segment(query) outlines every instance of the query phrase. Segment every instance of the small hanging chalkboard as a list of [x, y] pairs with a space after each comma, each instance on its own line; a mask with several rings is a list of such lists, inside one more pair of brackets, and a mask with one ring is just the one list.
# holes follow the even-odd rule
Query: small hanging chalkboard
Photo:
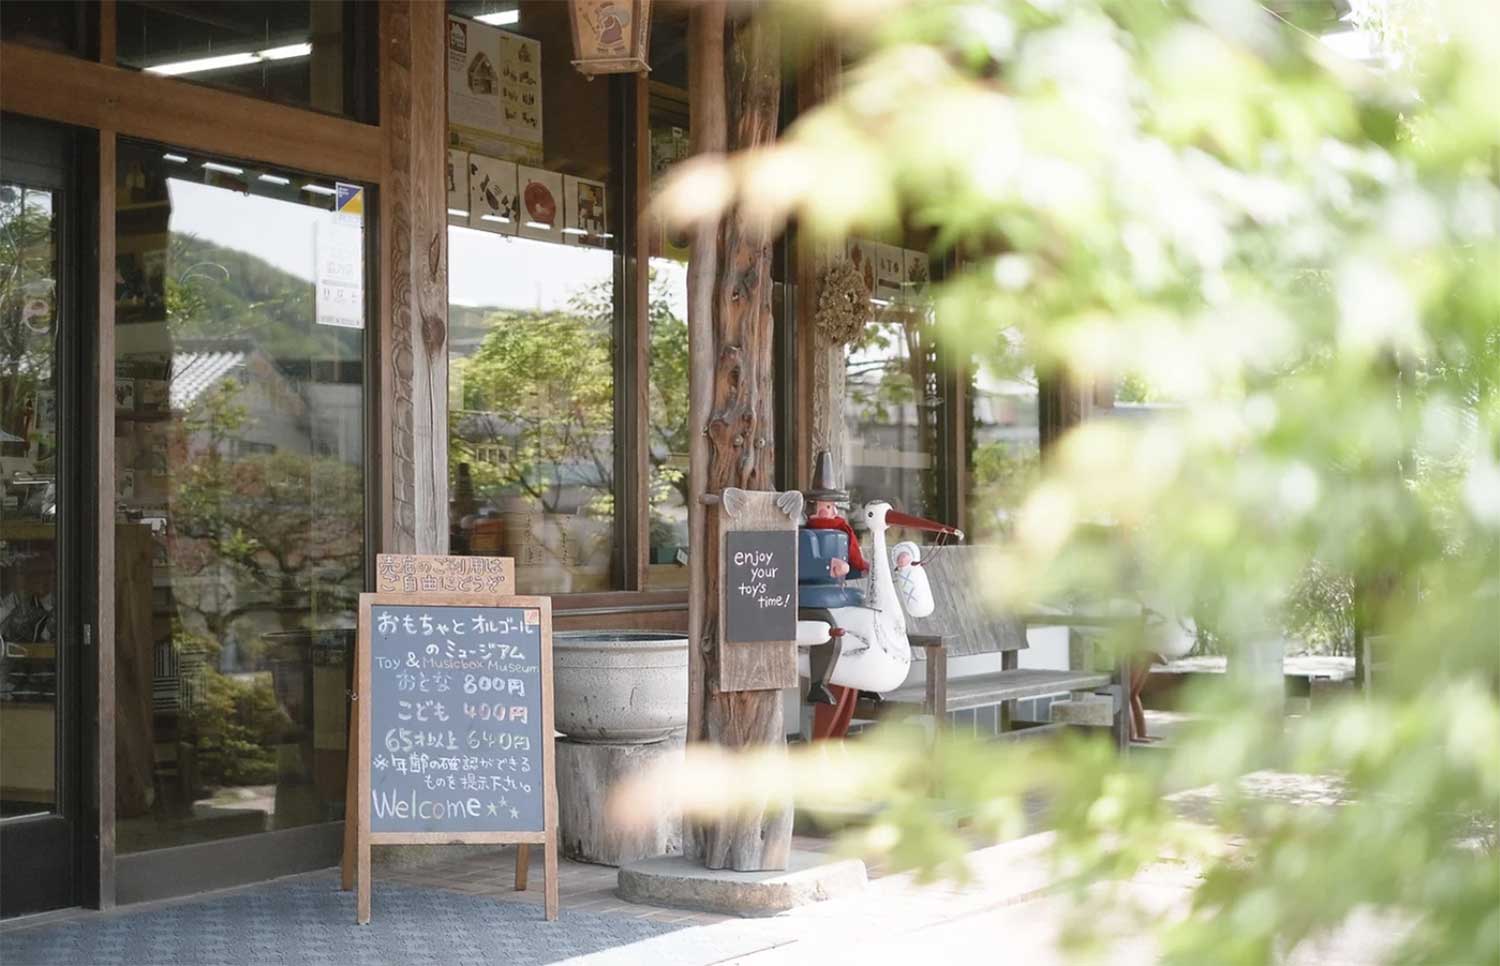
[[731, 643], [795, 640], [797, 613], [797, 531], [782, 529], [761, 531], [743, 530], [726, 532], [724, 569], [725, 641]]
[[355, 747], [358, 801], [350, 820], [356, 823], [354, 877], [358, 880], [357, 922], [370, 919], [369, 857], [371, 844], [515, 843], [523, 847], [517, 863], [517, 889], [525, 889], [525, 845], [545, 845], [545, 915], [550, 920], [557, 916], [556, 847], [557, 809], [553, 760], [550, 598], [452, 593], [389, 593], [361, 595], [356, 702], [358, 735]]
[[797, 687], [796, 631], [797, 627], [797, 526], [804, 503], [800, 492], [750, 491], [726, 487], [716, 501], [718, 541], [718, 568], [711, 580], [718, 602], [718, 690], [725, 691], [770, 690]]

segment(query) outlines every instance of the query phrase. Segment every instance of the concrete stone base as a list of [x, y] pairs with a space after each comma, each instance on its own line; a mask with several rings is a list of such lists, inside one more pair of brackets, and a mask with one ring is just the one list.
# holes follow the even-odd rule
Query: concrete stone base
[[623, 827], [608, 820], [607, 804], [611, 792], [625, 781], [666, 757], [683, 757], [684, 739], [679, 736], [647, 744], [582, 743], [560, 738], [555, 743], [556, 774], [561, 852], [570, 859], [602, 865], [617, 866], [652, 857], [682, 853], [682, 821], [679, 813], [661, 813], [650, 826]]
[[1113, 724], [1114, 702], [1110, 697], [1093, 695], [1075, 695], [1071, 698], [1053, 701], [1050, 706], [1051, 722], [1102, 727], [1109, 727]]
[[744, 872], [705, 869], [695, 858], [671, 857], [644, 860], [620, 868], [617, 894], [626, 901], [638, 903], [748, 917], [766, 917], [816, 902], [860, 893], [868, 883], [864, 863], [855, 859], [831, 859], [823, 854], [793, 851], [786, 871]]

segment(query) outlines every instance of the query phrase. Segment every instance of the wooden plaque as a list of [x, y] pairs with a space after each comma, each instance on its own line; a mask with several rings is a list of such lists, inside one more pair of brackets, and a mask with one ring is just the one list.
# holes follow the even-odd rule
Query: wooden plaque
[[727, 487], [718, 502], [718, 542], [716, 566], [720, 567], [718, 636], [720, 691], [768, 690], [796, 687], [798, 683], [796, 653], [797, 574], [797, 529], [803, 509], [803, 497], [799, 492], [750, 491]]
[[557, 917], [557, 806], [555, 786], [550, 598], [457, 593], [361, 594], [355, 698], [356, 740], [350, 745], [357, 802], [346, 817], [344, 888], [357, 881], [357, 922], [370, 920], [370, 848], [372, 844], [517, 844], [516, 889], [524, 889], [529, 844], [544, 846], [546, 919]]
[[514, 558], [503, 557], [388, 554], [377, 554], [376, 593], [452, 593], [502, 595], [511, 594], [515, 591]]

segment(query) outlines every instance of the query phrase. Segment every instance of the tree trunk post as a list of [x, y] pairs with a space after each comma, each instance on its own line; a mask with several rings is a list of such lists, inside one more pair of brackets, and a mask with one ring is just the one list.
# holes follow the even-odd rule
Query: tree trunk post
[[[717, 515], [705, 513], [702, 497], [734, 486], [751, 491], [769, 489], [774, 478], [774, 417], [772, 403], [773, 326], [770, 232], [733, 210], [716, 225], [701, 225], [694, 235], [689, 266], [690, 419], [694, 432], [691, 466], [690, 538], [694, 552], [690, 598], [690, 675], [689, 740], [749, 751], [784, 744], [782, 693], [776, 688], [727, 692], [719, 690]], [[691, 131], [696, 155], [767, 146], [776, 138], [780, 95], [780, 38], [771, 19], [729, 20], [723, 0], [697, 5], [690, 14]], [[685, 829], [685, 846], [709, 868], [748, 871], [785, 869], [789, 860], [792, 816], [788, 802], [768, 802]]]

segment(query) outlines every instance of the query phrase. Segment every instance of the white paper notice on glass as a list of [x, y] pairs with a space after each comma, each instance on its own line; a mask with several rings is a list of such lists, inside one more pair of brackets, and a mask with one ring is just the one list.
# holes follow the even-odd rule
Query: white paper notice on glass
[[315, 245], [316, 267], [315, 318], [316, 324], [361, 330], [364, 326], [363, 267], [363, 227], [359, 224], [332, 215], [316, 223]]
[[564, 176], [565, 225], [563, 230], [567, 244], [605, 248], [609, 247], [605, 185], [600, 182], [569, 176]]
[[466, 202], [469, 227], [504, 234], [517, 234], [520, 205], [517, 196], [517, 168], [516, 163], [475, 154], [468, 154], [469, 197]]
[[519, 165], [517, 169], [520, 205], [520, 236], [543, 240], [558, 241], [563, 238], [563, 177], [558, 173]]

